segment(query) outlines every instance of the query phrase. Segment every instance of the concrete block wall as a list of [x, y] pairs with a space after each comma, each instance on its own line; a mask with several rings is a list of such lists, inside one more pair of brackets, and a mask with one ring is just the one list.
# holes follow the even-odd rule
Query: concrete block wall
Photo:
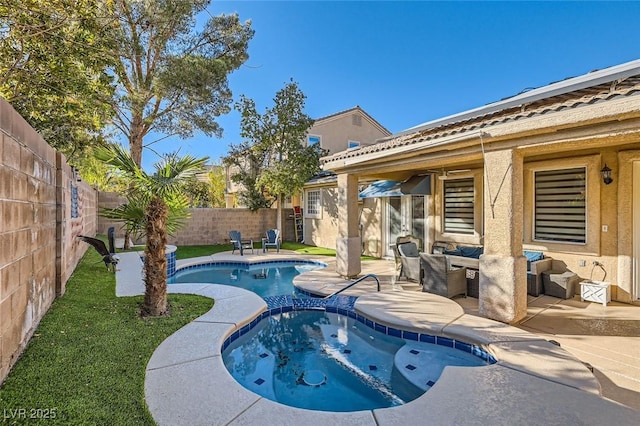
[[[67, 280], [87, 248], [85, 244], [75, 240], [75, 236], [80, 233], [94, 236], [96, 221], [96, 193], [86, 183], [75, 181], [75, 175], [63, 156], [48, 145], [6, 101], [0, 99], [0, 383], [4, 380], [56, 296], [63, 294]], [[78, 201], [77, 218], [71, 218], [72, 185], [77, 189]]]
[[[222, 244], [229, 243], [228, 231], [233, 230], [240, 230], [243, 238], [252, 239], [256, 242], [260, 242], [267, 230], [276, 227], [277, 209], [261, 209], [255, 212], [242, 208], [225, 209], [213, 208], [195, 208], [190, 210], [191, 214], [184, 227], [180, 228], [174, 236], [169, 236], [168, 243], [176, 245], [199, 245]], [[98, 211], [103, 208], [114, 208], [125, 202], [125, 198], [115, 193], [100, 192], [98, 196]], [[293, 209], [283, 209], [283, 240], [290, 241], [295, 241], [293, 215]], [[116, 237], [124, 237], [124, 231], [120, 222], [115, 222], [98, 215], [97, 233], [106, 234], [110, 226], [114, 226], [116, 230]]]
[[112, 226], [115, 227], [117, 237], [124, 237], [124, 230], [120, 229], [122, 225], [121, 223], [100, 216], [100, 210], [106, 208], [113, 209], [126, 202], [126, 198], [117, 193], [111, 192], [105, 192], [99, 191], [97, 199], [98, 199], [97, 214], [98, 212], [97, 221], [97, 233], [100, 234], [107, 235], [108, 228]]
[[255, 212], [243, 208], [227, 209], [199, 208], [201, 209], [191, 209], [191, 217], [185, 226], [178, 231], [175, 236], [169, 238], [169, 243], [177, 245], [196, 245], [219, 244], [227, 243], [229, 239], [228, 231], [238, 229], [242, 234], [243, 239], [252, 239], [259, 242], [267, 229], [275, 227], [276, 219], [276, 209], [261, 209]]

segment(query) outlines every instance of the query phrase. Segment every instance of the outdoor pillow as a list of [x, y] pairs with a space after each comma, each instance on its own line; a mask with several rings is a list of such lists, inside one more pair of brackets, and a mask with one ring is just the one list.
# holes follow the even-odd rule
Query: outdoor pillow
[[483, 247], [463, 246], [459, 246], [458, 250], [462, 253], [460, 254], [465, 257], [479, 259], [480, 255], [484, 254], [483, 253]]
[[462, 254], [459, 248], [455, 248], [457, 249], [449, 250], [444, 250], [443, 254], [447, 255], [451, 255], [462, 256]]
[[537, 261], [544, 259], [544, 255], [542, 252], [538, 252], [528, 251], [525, 250], [523, 253], [524, 255], [527, 259], [527, 271], [531, 271], [531, 263]]
[[522, 252], [529, 262], [533, 262], [538, 261], [544, 259], [544, 254], [541, 252], [527, 251]]

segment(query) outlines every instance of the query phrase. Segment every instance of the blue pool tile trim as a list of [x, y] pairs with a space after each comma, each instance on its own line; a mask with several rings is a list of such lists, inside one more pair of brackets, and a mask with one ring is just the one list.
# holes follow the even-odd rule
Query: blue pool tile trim
[[165, 255], [167, 262], [167, 277], [172, 277], [176, 272], [176, 252], [175, 250], [173, 251], [165, 254]]
[[[328, 265], [322, 262], [307, 260], [279, 260], [257, 261], [214, 261], [199, 263], [181, 267], [177, 267], [176, 262], [176, 251], [166, 254], [167, 262], [167, 278], [172, 277], [179, 272], [205, 268], [213, 266], [224, 266], [233, 267], [237, 269], [249, 270], [253, 267], [260, 266], [264, 267], [277, 266], [313, 265], [325, 267]], [[309, 292], [308, 296], [317, 296]]]
[[[297, 298], [291, 295], [278, 295], [264, 298], [268, 309], [225, 339], [222, 345], [223, 352], [232, 342], [252, 329], [264, 319], [274, 315], [293, 311], [306, 310], [324, 310], [330, 313], [336, 313], [352, 318], [368, 327], [384, 334], [405, 339], [444, 346], [464, 351], [482, 359], [489, 364], [498, 362], [494, 357], [479, 346], [445, 337], [403, 330], [377, 323], [355, 312], [355, 303], [358, 297], [339, 295], [329, 299], [307, 298]], [[406, 368], [413, 369], [417, 368], [409, 364]], [[430, 382], [429, 387], [436, 383]], [[372, 365], [373, 369], [378, 368]]]
[[421, 333], [419, 337], [419, 341], [422, 342], [436, 344], [436, 337], [428, 334], [423, 334]]
[[449, 338], [443, 337], [438, 336], [437, 339], [436, 343], [439, 345], [446, 346], [452, 348], [454, 347], [454, 340]]
[[389, 327], [388, 328], [387, 333], [392, 336], [400, 338], [402, 338], [402, 331], [395, 328]]
[[403, 331], [403, 335], [402, 337], [407, 340], [409, 340], [418, 341], [419, 335], [418, 333], [414, 332], [407, 331]]

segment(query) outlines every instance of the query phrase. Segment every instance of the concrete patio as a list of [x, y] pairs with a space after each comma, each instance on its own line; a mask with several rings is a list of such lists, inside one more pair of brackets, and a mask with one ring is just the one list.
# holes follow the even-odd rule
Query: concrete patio
[[[245, 390], [230, 377], [221, 362], [220, 346], [225, 337], [266, 309], [264, 301], [252, 293], [226, 286], [194, 284], [170, 285], [170, 292], [190, 292], [214, 298], [217, 302], [211, 311], [165, 340], [154, 354], [147, 367], [145, 394], [150, 411], [159, 424], [252, 424], [257, 420], [273, 419], [282, 424], [298, 424], [302, 417], [308, 422], [331, 421], [337, 424], [362, 424], [391, 425], [409, 421], [418, 421], [428, 412], [434, 424], [486, 423], [497, 424], [640, 424], [640, 362], [639, 307], [614, 303], [606, 307], [576, 300], [562, 300], [546, 296], [529, 299], [529, 315], [517, 328], [485, 319], [477, 316], [477, 300], [470, 298], [446, 299], [420, 292], [416, 283], [392, 283], [393, 262], [381, 261], [363, 261], [363, 273], [374, 273], [380, 278], [383, 292], [375, 293], [375, 280], [365, 280], [346, 293], [361, 295], [355, 309], [377, 321], [406, 329], [419, 328], [447, 336], [455, 336], [468, 342], [493, 345], [499, 363], [480, 369], [447, 369], [434, 388], [418, 399], [401, 407], [353, 413], [330, 413], [296, 409], [275, 403]], [[329, 267], [296, 276], [295, 285], [321, 294], [330, 294], [349, 283], [334, 275], [334, 258], [315, 257]], [[117, 275], [117, 295], [139, 294], [143, 289], [141, 281], [141, 262], [134, 257], [124, 257]], [[244, 255], [242, 260], [257, 261], [270, 259], [299, 258], [298, 253]], [[240, 256], [227, 253], [180, 263], [219, 260], [240, 260]], [[546, 340], [552, 340], [561, 344], [560, 348]], [[584, 363], [593, 367], [593, 376]]]

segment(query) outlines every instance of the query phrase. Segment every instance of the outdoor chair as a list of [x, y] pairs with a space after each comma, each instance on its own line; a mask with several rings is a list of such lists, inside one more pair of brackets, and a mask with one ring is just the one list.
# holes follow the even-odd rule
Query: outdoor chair
[[108, 228], [107, 236], [108, 236], [109, 253], [114, 254], [115, 254], [115, 226], [114, 228], [113, 226]]
[[281, 241], [280, 240], [280, 231], [277, 229], [270, 229], [266, 231], [266, 238], [262, 238], [262, 245], [263, 253], [268, 252], [268, 247], [275, 247], [278, 253], [279, 253]]
[[105, 243], [99, 239], [80, 235], [76, 237], [78, 238], [94, 247], [98, 253], [102, 256], [102, 260], [105, 264], [108, 270], [116, 271], [116, 266], [119, 260], [116, 256], [112, 255], [107, 248]]
[[398, 245], [401, 244], [410, 242], [414, 243], [419, 251], [421, 246], [421, 239], [415, 236], [411, 235], [406, 235], [404, 236], [398, 236], [396, 239], [396, 244], [392, 246], [394, 253], [395, 260], [396, 266], [396, 270], [399, 271], [398, 275], [398, 279], [402, 278], [407, 276], [404, 274], [402, 262], [400, 257], [400, 253], [398, 251]]
[[232, 245], [232, 254], [234, 254], [235, 250], [239, 250], [241, 256], [244, 254], [244, 250], [247, 249], [251, 250], [252, 255], [254, 252], [253, 245], [253, 241], [249, 239], [242, 240], [240, 231], [235, 230], [229, 232], [229, 238]]
[[401, 271], [400, 275], [411, 281], [420, 282], [420, 273], [421, 273], [419, 252], [417, 246], [414, 242], [398, 243], [397, 248], [399, 254], [401, 265]]
[[458, 268], [455, 269], [451, 267], [450, 262], [447, 256], [443, 254], [432, 254], [420, 253], [423, 285], [423, 291], [428, 292], [449, 298], [463, 293], [466, 298], [467, 290], [466, 267]]

